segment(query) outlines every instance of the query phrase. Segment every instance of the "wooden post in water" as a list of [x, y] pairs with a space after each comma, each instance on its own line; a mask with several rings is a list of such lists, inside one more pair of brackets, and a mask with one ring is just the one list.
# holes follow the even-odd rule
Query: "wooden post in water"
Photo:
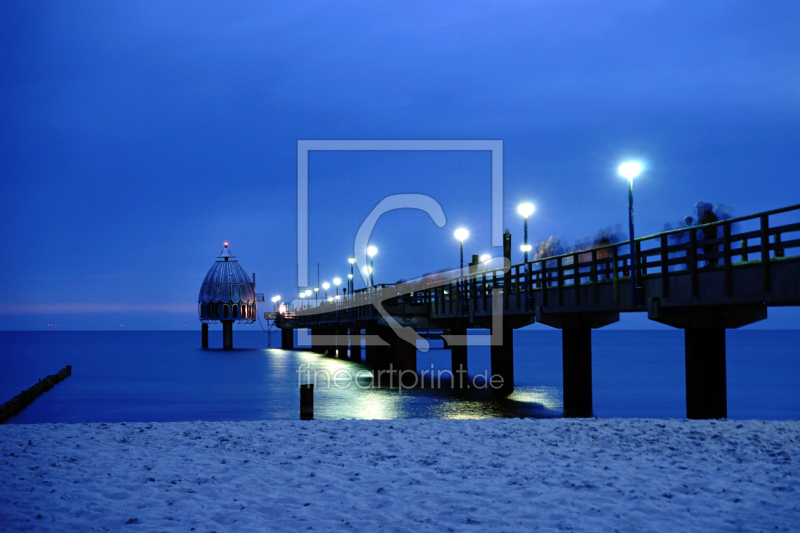
[[313, 393], [314, 387], [313, 383], [309, 384], [300, 385], [300, 416], [301, 420], [313, 420], [314, 416], [314, 397]]

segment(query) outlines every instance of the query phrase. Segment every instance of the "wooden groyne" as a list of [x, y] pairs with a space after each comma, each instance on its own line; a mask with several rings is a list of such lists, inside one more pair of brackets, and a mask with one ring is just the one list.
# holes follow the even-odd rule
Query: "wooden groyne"
[[41, 394], [49, 390], [55, 385], [71, 375], [71, 365], [68, 365], [57, 373], [40, 380], [33, 386], [17, 395], [12, 399], [0, 406], [0, 424], [4, 423], [17, 414], [30, 404]]

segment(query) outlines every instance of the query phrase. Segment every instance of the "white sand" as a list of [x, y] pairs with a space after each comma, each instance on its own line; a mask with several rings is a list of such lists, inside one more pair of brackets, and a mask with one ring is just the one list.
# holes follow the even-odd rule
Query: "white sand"
[[293, 530], [392, 531], [517, 531], [536, 528], [608, 531], [800, 530], [798, 450], [800, 422], [634, 420], [487, 420], [436, 420], [110, 424], [0, 425], [0, 530], [227, 531]]

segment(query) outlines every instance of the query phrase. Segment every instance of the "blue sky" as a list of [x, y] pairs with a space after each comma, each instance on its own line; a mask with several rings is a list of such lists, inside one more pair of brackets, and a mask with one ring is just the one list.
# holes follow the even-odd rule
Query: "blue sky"
[[[258, 274], [259, 292], [291, 296], [296, 286], [296, 144], [298, 139], [502, 139], [504, 143], [504, 217], [518, 245], [522, 224], [514, 209], [524, 199], [537, 205], [529, 226], [532, 240], [558, 234], [569, 242], [626, 220], [626, 185], [613, 171], [622, 159], [638, 156], [649, 166], [636, 185], [637, 234], [653, 233], [691, 213], [695, 201], [726, 204], [738, 216], [800, 202], [800, 45], [800, 4], [793, 2], [591, 2], [587, 1], [387, 3], [135, 2], [8, 2], [0, 4], [0, 193], [4, 200], [0, 218], [7, 255], [0, 276], [0, 329], [45, 329], [54, 322], [66, 329], [198, 329], [195, 305], [200, 282], [226, 240], [247, 270]], [[399, 192], [428, 193], [443, 205], [448, 224], [438, 229], [423, 213], [395, 212], [382, 218], [374, 233], [377, 281], [390, 281], [458, 264], [458, 245], [451, 232], [461, 224], [472, 231], [465, 253], [500, 253], [490, 245], [489, 153], [353, 153], [313, 153], [310, 160], [310, 260], [326, 279], [345, 275], [354, 236], [365, 215], [386, 195]], [[772, 318], [758, 327], [794, 327], [800, 315], [793, 310], [770, 310]], [[623, 327], [653, 326], [641, 317], [625, 319]]]

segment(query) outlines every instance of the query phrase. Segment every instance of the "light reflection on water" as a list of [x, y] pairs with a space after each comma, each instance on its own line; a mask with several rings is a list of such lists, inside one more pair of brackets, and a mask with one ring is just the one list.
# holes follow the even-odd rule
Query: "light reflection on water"
[[[384, 387], [372, 388], [364, 365], [342, 360], [326, 358], [311, 352], [267, 348], [263, 332], [235, 331], [234, 352], [200, 348], [200, 332], [0, 332], [3, 370], [0, 374], [0, 401], [4, 401], [68, 364], [73, 365], [73, 375], [40, 397], [11, 423], [299, 419], [299, 365], [337, 377], [330, 389], [319, 383], [315, 395], [315, 417], [319, 419], [539, 417], [563, 416], [560, 332], [515, 332], [515, 392], [507, 397], [498, 397], [486, 390], [452, 390], [447, 387], [406, 390]], [[682, 333], [678, 331], [601, 331], [593, 333], [593, 381], [594, 415], [602, 417], [685, 417], [685, 398]], [[728, 335], [728, 409], [730, 418], [800, 419], [800, 398], [798, 391], [800, 332], [730, 331]], [[418, 352], [418, 369], [450, 369], [450, 352], [434, 345], [428, 353]], [[482, 373], [490, 367], [489, 347], [471, 347], [469, 354], [470, 376]], [[769, 364], [765, 364], [764, 346], [769, 346]], [[212, 347], [222, 339], [212, 334]]]

